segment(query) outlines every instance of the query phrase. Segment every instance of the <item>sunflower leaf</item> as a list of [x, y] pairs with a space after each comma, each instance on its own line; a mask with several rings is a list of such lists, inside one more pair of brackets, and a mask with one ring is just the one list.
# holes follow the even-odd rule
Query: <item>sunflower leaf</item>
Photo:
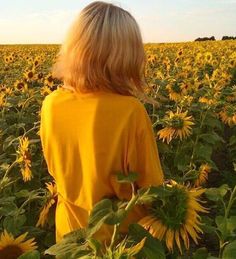
[[198, 249], [197, 249], [195, 253], [193, 255], [193, 259], [207, 259], [208, 255], [208, 251], [207, 248], [203, 247]]
[[113, 212], [112, 201], [109, 199], [104, 199], [95, 204], [95, 205], [92, 210], [88, 220], [88, 236], [90, 237], [101, 228], [101, 227], [107, 218], [110, 217]]
[[232, 242], [225, 246], [223, 253], [222, 258], [233, 259], [235, 259], [236, 251], [236, 240]]
[[26, 252], [17, 258], [20, 259], [40, 259], [40, 254], [38, 250], [32, 250], [34, 251], [30, 251]]
[[167, 258], [165, 256], [164, 249], [160, 241], [156, 239], [146, 230], [141, 226], [139, 224], [133, 223], [135, 224], [130, 224], [128, 228], [129, 230], [129, 236], [137, 243], [141, 242], [142, 239], [146, 237], [146, 240], [142, 249], [137, 255], [137, 258], [146, 258], [153, 259], [160, 258], [158, 259], [163, 259]]
[[128, 172], [128, 175], [123, 174], [125, 173], [119, 172], [117, 174], [117, 181], [121, 183], [130, 183], [135, 182], [138, 178], [139, 174], [138, 176], [138, 173], [134, 172], [130, 172], [132, 171]]

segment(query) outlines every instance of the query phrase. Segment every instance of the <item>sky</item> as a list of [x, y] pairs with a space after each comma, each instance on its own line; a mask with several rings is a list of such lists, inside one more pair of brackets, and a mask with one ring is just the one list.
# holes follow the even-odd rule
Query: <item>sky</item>
[[[192, 41], [198, 37], [206, 37], [215, 36], [216, 39], [221, 39], [223, 35], [232, 36], [236, 36], [236, 0], [115, 0], [105, 0], [103, 1], [115, 4], [130, 12], [134, 16], [140, 27], [144, 43], [151, 42], [175, 42]], [[88, 4], [95, 1], [86, 0], [0, 0], [0, 44], [11, 44], [52, 43], [61, 44], [69, 27], [82, 9]]]

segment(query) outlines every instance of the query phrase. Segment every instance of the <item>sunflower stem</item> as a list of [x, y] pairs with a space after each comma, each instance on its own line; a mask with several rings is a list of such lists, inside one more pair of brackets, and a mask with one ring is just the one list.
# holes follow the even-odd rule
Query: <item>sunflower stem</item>
[[[192, 166], [194, 158], [195, 152], [196, 147], [199, 139], [199, 134], [198, 134], [193, 145], [193, 149], [190, 161], [190, 166]], [[200, 117], [200, 121], [201, 121], [199, 129], [202, 129], [203, 123], [205, 119], [208, 112], [208, 107], [206, 111], [204, 115], [202, 110], [202, 113], [201, 111]]]
[[230, 196], [230, 197], [227, 207], [225, 211], [225, 219], [228, 218], [230, 210], [235, 200], [236, 196], [236, 186], [235, 186]]
[[115, 242], [118, 230], [118, 225], [120, 224], [115, 224], [114, 226], [111, 242], [109, 247], [112, 251]]
[[2, 181], [5, 180], [5, 179], [10, 171], [15, 165], [15, 164], [19, 164], [18, 163], [16, 159], [8, 168], [5, 173], [3, 177]]
[[[132, 191], [132, 196], [130, 200], [126, 206], [125, 208], [126, 214], [127, 216], [129, 212], [133, 207], [136, 203], [139, 197], [139, 195], [136, 195], [135, 192], [135, 188], [133, 183], [131, 183]], [[114, 225], [114, 228], [112, 236], [111, 241], [109, 248], [112, 250], [115, 243], [116, 239], [120, 226], [124, 219], [119, 223]]]

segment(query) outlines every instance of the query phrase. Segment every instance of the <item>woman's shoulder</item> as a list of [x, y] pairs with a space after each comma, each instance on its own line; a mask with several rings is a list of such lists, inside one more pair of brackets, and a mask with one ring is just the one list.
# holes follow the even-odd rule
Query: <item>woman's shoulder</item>
[[58, 102], [60, 99], [60, 97], [64, 97], [67, 94], [71, 93], [71, 91], [66, 89], [61, 88], [63, 87], [58, 87], [57, 89], [52, 91], [52, 92], [45, 96], [44, 101], [43, 99], [43, 103], [47, 103], [46, 102], [48, 103], [53, 101], [53, 102], [57, 100]]
[[64, 103], [67, 103], [78, 98], [81, 100], [91, 100], [98, 97], [98, 98], [102, 98], [103, 102], [102, 102], [105, 106], [107, 102], [108, 103], [113, 105], [119, 109], [121, 109], [121, 107], [125, 109], [131, 110], [139, 114], [145, 112], [145, 108], [143, 103], [136, 97], [132, 95], [121, 95], [121, 94], [101, 92], [97, 94], [92, 94], [94, 93], [88, 94], [78, 95], [72, 90], [68, 88], [60, 87], [57, 88], [57, 89], [50, 93], [44, 98], [43, 103], [44, 104], [52, 105], [55, 106], [59, 105], [59, 106]]

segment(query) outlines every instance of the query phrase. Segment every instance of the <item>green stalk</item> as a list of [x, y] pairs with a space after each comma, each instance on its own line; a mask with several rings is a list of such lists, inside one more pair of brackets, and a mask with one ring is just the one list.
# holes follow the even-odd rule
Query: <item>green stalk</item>
[[[126, 217], [127, 216], [129, 212], [135, 205], [139, 197], [139, 195], [136, 195], [135, 192], [134, 184], [132, 183], [131, 182], [132, 192], [132, 197], [128, 203], [125, 208], [126, 213]], [[119, 223], [114, 225], [114, 228], [111, 241], [109, 248], [112, 250], [118, 233], [118, 231], [120, 227], [120, 226], [124, 219]]]
[[[199, 139], [199, 134], [198, 134], [195, 140], [193, 147], [193, 149], [190, 162], [190, 166], [192, 166], [194, 158], [195, 152], [196, 147]], [[201, 111], [200, 119], [201, 121], [200, 126], [199, 128], [201, 129], [203, 125], [203, 123], [205, 119], [208, 112], [208, 108], [205, 113], [204, 115], [202, 110], [202, 113]]]
[[236, 198], [236, 186], [235, 186], [230, 196], [230, 197], [227, 207], [225, 211], [225, 219], [228, 218], [230, 210]]

